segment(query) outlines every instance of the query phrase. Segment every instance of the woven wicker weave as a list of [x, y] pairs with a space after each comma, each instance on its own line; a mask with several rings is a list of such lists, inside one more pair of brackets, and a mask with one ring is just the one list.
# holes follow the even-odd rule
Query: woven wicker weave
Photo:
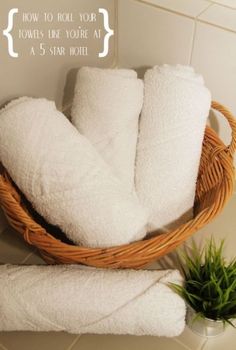
[[233, 156], [236, 146], [236, 123], [230, 112], [223, 106], [216, 102], [212, 102], [212, 108], [219, 111], [227, 119], [232, 130], [232, 141], [227, 148], [210, 127], [206, 128], [200, 167], [199, 172], [196, 191], [194, 213], [194, 218], [185, 224], [170, 232], [151, 238], [121, 246], [103, 249], [97, 248], [89, 248], [77, 246], [57, 238], [47, 231], [48, 227], [42, 225], [40, 219], [38, 221], [22, 195], [13, 183], [5, 171], [0, 178], [0, 203], [6, 215], [11, 226], [15, 228], [29, 244], [36, 246], [47, 263], [80, 263], [96, 267], [115, 268], [139, 268], [151, 262], [173, 250], [191, 235], [198, 230], [211, 221], [216, 215], [220, 213], [225, 204], [232, 194], [234, 183], [234, 177]]

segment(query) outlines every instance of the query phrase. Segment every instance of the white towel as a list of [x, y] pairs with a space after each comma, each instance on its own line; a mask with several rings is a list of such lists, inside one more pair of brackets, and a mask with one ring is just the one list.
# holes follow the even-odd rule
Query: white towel
[[141, 202], [149, 210], [149, 231], [174, 229], [192, 217], [192, 209], [194, 202], [196, 181], [197, 177], [205, 127], [211, 103], [211, 96], [209, 91], [204, 85], [203, 77], [194, 73], [193, 68], [179, 65], [175, 66], [164, 65], [160, 67], [157, 66], [146, 72], [144, 80], [144, 104], [141, 116], [136, 169], [136, 189]]
[[13, 102], [0, 112], [0, 159], [12, 178], [36, 209], [49, 223], [59, 226], [67, 235], [75, 243], [93, 247], [105, 247], [124, 244], [132, 241], [141, 239], [145, 234], [146, 215], [135, 195], [127, 193], [120, 182], [112, 173], [108, 166], [101, 158], [85, 137], [81, 136], [63, 114], [57, 111], [54, 103], [43, 99], [23, 98]]
[[136, 335], [177, 336], [183, 331], [185, 323], [185, 304], [182, 298], [173, 291], [167, 284], [171, 282], [181, 284], [182, 280], [178, 270], [153, 271], [82, 269], [75, 265], [53, 266], [28, 266], [22, 267], [3, 265], [0, 269], [0, 331], [22, 330], [27, 331], [65, 331], [76, 334], [90, 333], [107, 334], [131, 334]]
[[113, 172], [126, 186], [127, 190], [132, 191], [134, 188], [134, 170], [138, 130], [138, 123], [143, 101], [143, 82], [137, 78], [137, 74], [135, 71], [126, 69], [103, 69], [88, 67], [83, 67], [78, 72], [74, 98], [72, 106], [72, 122], [82, 134], [86, 136], [111, 168]]

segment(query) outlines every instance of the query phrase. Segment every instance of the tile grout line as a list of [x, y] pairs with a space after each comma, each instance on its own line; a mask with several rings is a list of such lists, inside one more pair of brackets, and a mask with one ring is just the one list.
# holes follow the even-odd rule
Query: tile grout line
[[180, 340], [176, 339], [172, 339], [173, 341], [180, 345], [185, 349], [188, 350], [192, 350], [192, 349], [182, 342]]
[[195, 19], [198, 20], [201, 15], [206, 12], [209, 8], [213, 6], [213, 3], [210, 3], [209, 5], [196, 16]]
[[1, 342], [0, 344], [0, 350], [8, 350]]
[[[144, 0], [132, 0], [135, 2], [147, 5], [148, 6], [158, 9], [180, 16], [193, 20], [194, 20], [200, 15], [194, 16], [188, 15], [165, 7], [150, 3]], [[199, 19], [198, 17], [197, 22], [203, 23], [222, 30], [232, 33], [236, 33], [236, 30], [234, 30], [227, 28], [223, 27], [223, 26], [211, 23], [205, 20]], [[215, 3], [210, 2], [209, 6], [203, 10], [203, 12], [211, 6], [213, 6]], [[220, 4], [219, 6], [221, 6]], [[224, 7], [223, 5], [222, 7]]]
[[214, 5], [215, 5], [229, 9], [234, 10], [232, 11], [236, 11], [236, 8], [233, 7], [229, 5], [221, 4], [221, 3], [210, 0], [206, 0], [212, 3]]
[[69, 346], [67, 349], [64, 350], [73, 350], [74, 345], [76, 345], [76, 344], [79, 340], [82, 335], [80, 334], [78, 335], [77, 335], [73, 341]]
[[147, 2], [148, 1], [142, 0], [133, 0], [133, 1], [144, 4], [151, 7], [166, 11], [167, 12], [177, 15], [185, 17], [189, 19], [193, 19], [196, 17], [189, 15], [185, 14], [180, 12], [179, 11], [164, 7], [164, 6], [159, 5]]
[[34, 251], [33, 251], [28, 254], [27, 255], [20, 263], [21, 264], [22, 264], [26, 263], [29, 258], [34, 254]]
[[[233, 6], [223, 4], [215, 1], [213, 0], [204, 0], [207, 2], [213, 5], [217, 5], [217, 6], [229, 9], [233, 11], [236, 11], [236, 8], [232, 7]], [[157, 4], [149, 3], [149, 1], [147, 0], [141, 0], [143, 2], [147, 4], [147, 5], [151, 5], [155, 7], [159, 7], [165, 9], [169, 10], [165, 7]], [[168, 9], [171, 11], [173, 11], [174, 13], [175, 10]], [[176, 12], [181, 14], [180, 12], [176, 11]], [[139, 1], [140, 0], [135, 0], [135, 1]], [[186, 16], [188, 16], [187, 14]]]
[[208, 20], [204, 20], [199, 18], [197, 21], [197, 22], [201, 23], [206, 24], [215, 28], [217, 28], [225, 31], [228, 32], [236, 34], [236, 30], [231, 29], [223, 27], [223, 26], [215, 24], [212, 23], [207, 21]]
[[207, 7], [200, 12], [194, 19], [194, 27], [192, 40], [191, 49], [189, 60], [189, 65], [193, 64], [192, 63], [192, 60], [194, 48], [195, 41], [196, 35], [197, 25], [197, 21], [199, 17], [200, 16], [210, 8], [213, 4], [211, 2]]
[[[35, 253], [36, 249], [32, 249], [34, 250], [30, 252], [18, 263], [23, 264]], [[6, 233], [10, 226], [6, 227], [3, 231], [0, 232], [0, 237], [1, 235]]]
[[190, 65], [192, 64], [192, 60], [194, 48], [196, 34], [197, 22], [198, 21], [194, 20], [194, 23], [193, 32], [191, 46], [190, 53], [188, 61], [189, 66]]
[[200, 350], [204, 350], [205, 346], [208, 342], [208, 340], [210, 339], [206, 338], [203, 343], [199, 349]]

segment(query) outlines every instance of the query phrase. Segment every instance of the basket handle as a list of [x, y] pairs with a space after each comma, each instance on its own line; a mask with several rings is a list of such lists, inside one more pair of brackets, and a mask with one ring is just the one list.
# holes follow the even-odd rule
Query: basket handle
[[214, 109], [220, 112], [227, 120], [231, 129], [231, 136], [232, 138], [230, 144], [223, 150], [229, 152], [232, 157], [233, 157], [234, 154], [236, 149], [236, 121], [233, 115], [232, 114], [226, 107], [215, 101], [212, 101], [211, 105], [212, 109]]

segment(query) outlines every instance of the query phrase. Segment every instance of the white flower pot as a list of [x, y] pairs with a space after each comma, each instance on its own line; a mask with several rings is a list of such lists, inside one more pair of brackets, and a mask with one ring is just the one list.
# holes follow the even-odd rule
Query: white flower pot
[[225, 324], [223, 321], [219, 320], [214, 320], [207, 318], [196, 318], [197, 312], [187, 305], [187, 309], [186, 322], [189, 328], [195, 333], [201, 336], [206, 337], [213, 337], [217, 336], [221, 334], [225, 331]]

